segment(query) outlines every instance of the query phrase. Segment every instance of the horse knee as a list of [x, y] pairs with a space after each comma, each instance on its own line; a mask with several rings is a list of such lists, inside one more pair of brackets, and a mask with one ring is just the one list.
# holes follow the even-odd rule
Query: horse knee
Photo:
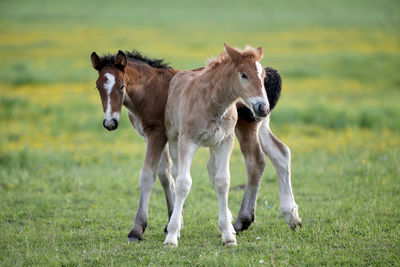
[[190, 176], [189, 177], [183, 176], [178, 176], [176, 180], [175, 189], [175, 195], [181, 197], [186, 198], [189, 193], [191, 186], [192, 182]]
[[229, 178], [229, 176], [216, 176], [214, 182], [215, 180], [214, 185], [217, 192], [225, 193], [226, 192], [229, 190], [230, 183]]
[[291, 153], [289, 147], [282, 143], [281, 144], [279, 147], [280, 155], [277, 155], [277, 156], [275, 160], [280, 168], [283, 170], [287, 170], [289, 169]]
[[283, 143], [281, 142], [280, 141], [279, 148], [280, 150], [283, 158], [288, 159], [290, 159], [291, 152], [289, 147]]
[[267, 153], [272, 162], [279, 167], [283, 169], [289, 168], [288, 167], [290, 163], [291, 152], [288, 146], [286, 145], [271, 133], [269, 133], [268, 137], [265, 141], [263, 146], [263, 150]]

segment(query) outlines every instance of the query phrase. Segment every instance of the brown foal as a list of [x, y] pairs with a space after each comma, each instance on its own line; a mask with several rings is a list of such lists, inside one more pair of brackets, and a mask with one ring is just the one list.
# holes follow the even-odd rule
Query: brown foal
[[[164, 189], [167, 203], [169, 218], [172, 214], [174, 203], [174, 181], [171, 175], [171, 160], [169, 154], [164, 123], [165, 106], [167, 101], [169, 84], [172, 78], [178, 71], [169, 67], [160, 60], [155, 60], [144, 57], [137, 51], [125, 52], [119, 51], [117, 55], [107, 55], [100, 58], [94, 51], [91, 56], [92, 64], [99, 74], [96, 84], [99, 91], [104, 113], [103, 126], [109, 130], [115, 130], [118, 126], [120, 112], [123, 104], [128, 110], [129, 118], [134, 128], [146, 139], [146, 155], [140, 175], [140, 199], [134, 225], [128, 236], [129, 241], [140, 241], [147, 224], [148, 205], [151, 191], [157, 174]], [[238, 114], [239, 114], [235, 129], [245, 161], [247, 173], [247, 182], [242, 205], [234, 225], [236, 232], [247, 229], [254, 220], [255, 207], [258, 189], [265, 164], [263, 150], [271, 160], [278, 174], [280, 190], [281, 209], [289, 226], [293, 228], [301, 224], [301, 220], [298, 216], [297, 207], [293, 197], [290, 178], [290, 150], [273, 135], [269, 128], [269, 115], [262, 121], [254, 117], [252, 112], [242, 103], [237, 103]], [[268, 99], [272, 96], [273, 102], [269, 101], [271, 110], [279, 98], [280, 86], [277, 82], [275, 70], [268, 69], [267, 76], [264, 80], [265, 87], [268, 93]]]

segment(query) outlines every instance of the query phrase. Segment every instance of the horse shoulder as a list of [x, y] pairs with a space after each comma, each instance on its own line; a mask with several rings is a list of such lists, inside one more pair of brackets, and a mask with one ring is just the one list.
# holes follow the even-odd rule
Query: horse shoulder
[[129, 119], [132, 125], [140, 135], [144, 137], [145, 135], [144, 131], [140, 118], [139, 118], [132, 112], [128, 110], [128, 113]]

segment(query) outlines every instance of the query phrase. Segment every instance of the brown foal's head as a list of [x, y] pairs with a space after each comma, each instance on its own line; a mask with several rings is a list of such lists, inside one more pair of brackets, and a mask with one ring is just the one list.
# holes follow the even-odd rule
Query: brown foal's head
[[256, 49], [252, 48], [247, 48], [243, 51], [233, 48], [226, 44], [225, 44], [225, 50], [235, 66], [234, 70], [233, 83], [234, 83], [233, 88], [236, 92], [251, 109], [257, 117], [263, 117], [267, 116], [270, 110], [268, 100], [264, 86], [265, 71], [260, 62], [263, 56], [262, 46]]
[[126, 55], [120, 50], [116, 56], [107, 56], [100, 58], [94, 51], [91, 55], [91, 60], [93, 68], [97, 70], [99, 74], [99, 76], [96, 82], [96, 86], [100, 95], [104, 113], [103, 126], [109, 131], [117, 129], [124, 96], [126, 78], [125, 77], [125, 71], [127, 63]]

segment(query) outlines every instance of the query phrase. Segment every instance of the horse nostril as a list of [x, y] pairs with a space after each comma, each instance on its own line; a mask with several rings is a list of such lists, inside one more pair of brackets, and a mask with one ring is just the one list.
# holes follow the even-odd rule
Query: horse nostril
[[113, 130], [117, 128], [118, 126], [118, 121], [114, 118], [113, 117], [112, 122], [113, 122], [112, 127]]
[[259, 114], [263, 114], [264, 112], [265, 106], [267, 106], [263, 103], [259, 103], [258, 106], [258, 110]]
[[107, 129], [106, 124], [105, 125], [106, 120], [104, 118], [103, 123], [103, 127]]
[[257, 116], [261, 116], [264, 117], [268, 115], [269, 111], [268, 107], [267, 107], [266, 103], [262, 102], [257, 102], [254, 106], [254, 110]]

